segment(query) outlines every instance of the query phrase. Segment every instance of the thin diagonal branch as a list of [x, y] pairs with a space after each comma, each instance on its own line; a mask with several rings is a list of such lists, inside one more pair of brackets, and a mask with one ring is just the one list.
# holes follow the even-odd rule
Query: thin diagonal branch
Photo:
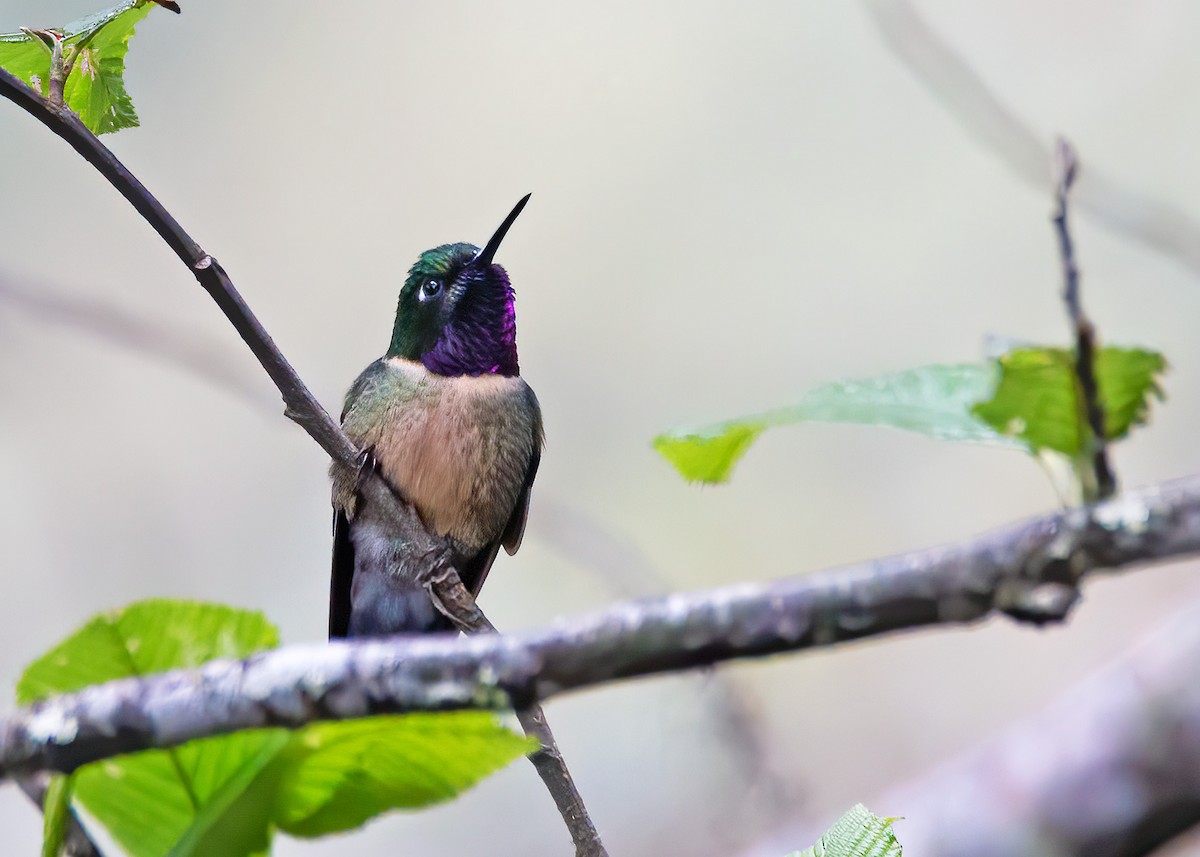
[[[238, 292], [222, 266], [199, 246], [158, 200], [141, 183], [65, 105], [49, 103], [8, 71], [0, 68], [0, 94], [18, 105], [63, 139], [104, 176], [146, 220], [191, 271], [238, 332], [282, 394], [286, 415], [302, 427], [337, 464], [357, 470], [360, 452], [311, 393]], [[370, 504], [389, 518], [396, 532], [402, 533], [413, 552], [427, 557], [426, 574], [448, 575], [470, 599], [448, 559], [449, 548], [445, 541], [427, 532], [413, 509], [400, 501], [378, 474], [371, 472], [360, 482], [360, 491]], [[606, 853], [547, 726], [531, 734], [547, 747], [547, 754], [535, 754], [534, 764], [558, 806], [569, 804], [571, 812], [563, 818], [571, 832], [578, 857], [601, 857]], [[570, 784], [570, 794], [562, 792], [563, 782]]]
[[244, 729], [413, 711], [522, 708], [567, 691], [638, 676], [694, 668], [732, 659], [827, 646], [906, 629], [974, 623], [998, 614], [1037, 623], [1063, 620], [1077, 599], [1076, 584], [1090, 574], [1148, 561], [1200, 554], [1200, 474], [1134, 491], [1091, 508], [1074, 508], [1026, 520], [964, 542], [823, 572], [624, 604], [545, 629], [514, 634], [377, 639], [283, 648], [238, 661], [214, 661], [200, 668], [108, 683], [43, 701], [0, 720], [0, 776], [18, 776], [41, 770], [65, 771], [119, 753], [172, 746], [191, 739]]
[[[570, 831], [577, 850], [577, 857], [606, 857], [607, 853], [563, 758], [540, 704], [534, 702], [516, 709], [517, 718], [526, 736], [535, 738], [541, 746], [529, 758], [549, 791]], [[428, 584], [434, 604], [468, 634], [497, 634], [497, 630], [478, 606], [456, 573], [448, 569], [431, 576]]]
[[1070, 193], [1078, 172], [1078, 163], [1074, 150], [1064, 138], [1057, 141], [1055, 164], [1055, 184], [1056, 210], [1053, 216], [1063, 269], [1063, 297], [1075, 339], [1075, 373], [1082, 395], [1089, 437], [1083, 452], [1090, 458], [1092, 471], [1083, 481], [1085, 500], [1107, 499], [1116, 492], [1116, 478], [1108, 459], [1104, 412], [1100, 397], [1095, 369], [1095, 357], [1097, 349], [1095, 327], [1082, 308], [1079, 284], [1079, 271], [1068, 221], [1068, 206]]

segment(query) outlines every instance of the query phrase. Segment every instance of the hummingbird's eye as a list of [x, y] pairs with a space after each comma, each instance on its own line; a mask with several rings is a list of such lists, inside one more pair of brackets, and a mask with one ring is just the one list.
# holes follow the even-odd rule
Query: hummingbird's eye
[[438, 279], [429, 279], [422, 283], [419, 296], [422, 301], [430, 300], [440, 295], [443, 289], [442, 281]]

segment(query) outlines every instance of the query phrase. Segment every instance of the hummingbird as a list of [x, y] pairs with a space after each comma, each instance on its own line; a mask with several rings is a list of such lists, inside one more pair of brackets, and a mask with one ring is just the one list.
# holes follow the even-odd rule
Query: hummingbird
[[[482, 248], [466, 243], [440, 245], [421, 254], [402, 285], [389, 350], [360, 374], [345, 397], [342, 428], [396, 494], [415, 509], [427, 529], [448, 539], [456, 571], [472, 594], [477, 596], [502, 545], [510, 555], [520, 547], [527, 519], [531, 487], [538, 468], [544, 438], [541, 412], [536, 396], [519, 374], [513, 289], [505, 269], [492, 261], [500, 244], [530, 198], [524, 196]], [[427, 591], [415, 580], [417, 557], [407, 555], [405, 542], [357, 492], [360, 472], [335, 464], [331, 469], [334, 516], [329, 631], [330, 638], [452, 630], [453, 624], [435, 608]]]

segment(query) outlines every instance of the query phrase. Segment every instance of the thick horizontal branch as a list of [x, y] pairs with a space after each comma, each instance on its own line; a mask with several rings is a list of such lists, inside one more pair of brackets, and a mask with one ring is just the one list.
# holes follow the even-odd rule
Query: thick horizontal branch
[[975, 622], [997, 613], [1037, 623], [1064, 619], [1077, 597], [1076, 583], [1092, 572], [1200, 552], [1200, 475], [1129, 493], [1089, 509], [1079, 508], [1034, 518], [961, 543], [781, 580], [617, 605], [602, 612], [531, 632], [461, 638], [434, 636], [287, 647], [241, 661], [215, 661], [199, 669], [110, 683], [42, 702], [0, 720], [0, 774], [11, 776], [46, 769], [65, 771], [108, 756], [241, 729], [422, 710], [522, 708], [567, 690], [637, 676], [702, 666], [729, 659], [824, 646], [903, 629]]

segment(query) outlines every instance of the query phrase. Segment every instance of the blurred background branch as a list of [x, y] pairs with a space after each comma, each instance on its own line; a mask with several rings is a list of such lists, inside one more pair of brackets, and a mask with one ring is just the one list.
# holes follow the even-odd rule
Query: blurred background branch
[[[888, 813], [902, 806], [905, 815], [896, 830], [907, 852], [927, 857], [1030, 857], [1131, 857], [1148, 854], [1200, 820], [1200, 605], [1199, 601], [1183, 609], [1123, 657], [1065, 692], [1043, 710], [1005, 729], [1003, 733], [920, 778], [875, 798], [872, 802]], [[744, 852], [747, 857], [778, 857], [791, 844], [813, 834], [813, 829], [791, 823]], [[930, 704], [953, 704], [957, 688], [947, 688], [945, 697]]]
[[[863, 0], [885, 44], [968, 134], [1028, 183], [1042, 187], [1053, 171], [1055, 154], [1050, 139], [1043, 140], [1017, 113], [1002, 101], [968, 59], [938, 35], [910, 0]], [[1135, 238], [1200, 275], [1200, 224], [1182, 211], [1114, 180], [1093, 167], [1081, 178], [1074, 196], [1077, 208], [1108, 229]]]
[[267, 386], [238, 368], [228, 357], [224, 342], [203, 336], [193, 329], [162, 319], [151, 319], [126, 309], [117, 303], [98, 299], [89, 294], [67, 290], [58, 285], [42, 281], [36, 282], [0, 271], [0, 318], [20, 314], [31, 320], [56, 326], [115, 345], [192, 375], [233, 396], [261, 413], [275, 409], [275, 399], [269, 394]]

